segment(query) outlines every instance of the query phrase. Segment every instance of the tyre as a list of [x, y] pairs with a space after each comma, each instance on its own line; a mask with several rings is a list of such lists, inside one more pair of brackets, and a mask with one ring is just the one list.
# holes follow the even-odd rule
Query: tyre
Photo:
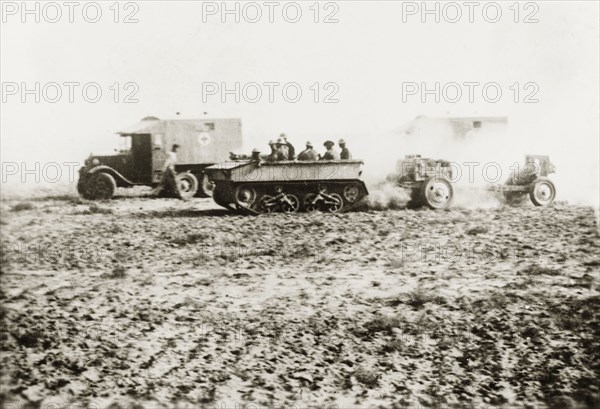
[[360, 199], [362, 195], [360, 186], [357, 184], [349, 184], [344, 187], [343, 192], [343, 196], [346, 201], [351, 204], [355, 203], [356, 202]]
[[83, 186], [83, 190], [88, 195], [90, 200], [110, 200], [113, 196], [116, 189], [116, 182], [113, 176], [107, 173], [101, 172], [88, 178]]
[[292, 194], [287, 194], [280, 204], [281, 211], [285, 213], [294, 213], [298, 211], [300, 207], [300, 201], [297, 196], [296, 196]]
[[184, 172], [176, 175], [176, 182], [179, 194], [182, 199], [190, 199], [197, 193], [198, 189], [198, 180], [194, 174], [188, 172]]
[[315, 212], [319, 210], [319, 204], [317, 200], [317, 194], [311, 193], [310, 193], [305, 196], [304, 201], [304, 209], [308, 212]]
[[251, 208], [255, 201], [257, 196], [255, 189], [250, 185], [242, 185], [238, 186], [235, 192], [235, 204], [240, 207], [245, 208]]
[[546, 206], [550, 205], [554, 201], [556, 194], [556, 190], [555, 186], [551, 180], [544, 177], [542, 177], [535, 180], [531, 185], [529, 194], [531, 200], [535, 206]]
[[272, 196], [268, 195], [263, 195], [258, 201], [258, 206], [257, 204], [256, 210], [260, 213], [271, 213], [277, 211], [279, 207], [275, 202], [274, 204], [274, 199]]
[[333, 213], [340, 211], [343, 207], [343, 201], [342, 197], [338, 194], [334, 193], [329, 194], [330, 199], [325, 200], [323, 207], [322, 205], [322, 210]]
[[432, 177], [425, 181], [422, 187], [420, 201], [432, 209], [445, 209], [449, 207], [453, 198], [453, 188], [449, 181], [445, 179], [436, 177]]

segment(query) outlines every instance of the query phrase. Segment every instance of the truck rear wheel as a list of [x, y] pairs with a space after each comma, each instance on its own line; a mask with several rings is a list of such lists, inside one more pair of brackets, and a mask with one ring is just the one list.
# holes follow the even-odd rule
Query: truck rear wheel
[[176, 181], [179, 193], [182, 199], [190, 199], [195, 195], [198, 190], [198, 180], [194, 174], [187, 172], [176, 174]]
[[86, 194], [81, 196], [89, 198], [91, 200], [110, 200], [113, 196], [116, 189], [116, 182], [113, 176], [107, 173], [101, 172], [88, 178], [84, 185], [83, 184], [82, 189]]

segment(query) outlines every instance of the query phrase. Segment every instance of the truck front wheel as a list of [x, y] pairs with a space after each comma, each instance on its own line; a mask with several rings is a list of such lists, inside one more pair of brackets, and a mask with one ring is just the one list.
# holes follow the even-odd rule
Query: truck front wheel
[[91, 200], [108, 200], [112, 198], [116, 189], [116, 182], [113, 176], [107, 173], [101, 172], [90, 177], [82, 184], [81, 189], [78, 184], [78, 189], [84, 198]]

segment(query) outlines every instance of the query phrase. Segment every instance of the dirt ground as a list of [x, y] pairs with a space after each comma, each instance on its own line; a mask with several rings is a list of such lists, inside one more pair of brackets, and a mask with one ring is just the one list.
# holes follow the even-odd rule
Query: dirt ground
[[139, 407], [291, 408], [442, 407], [592, 407], [600, 405], [600, 297], [598, 292], [600, 239], [593, 209], [559, 204], [551, 208], [456, 208], [446, 211], [414, 210], [385, 210], [330, 214], [242, 216], [221, 211], [209, 198], [185, 202], [145, 197], [123, 197], [95, 204], [70, 196], [1, 202], [2, 256], [0, 316], [2, 320], [0, 397], [5, 407]]

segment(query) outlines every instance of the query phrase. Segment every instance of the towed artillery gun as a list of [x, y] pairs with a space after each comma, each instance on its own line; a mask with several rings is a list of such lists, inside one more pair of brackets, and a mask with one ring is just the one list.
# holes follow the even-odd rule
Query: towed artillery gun
[[291, 213], [302, 211], [314, 211], [337, 212], [347, 210], [353, 207], [369, 194], [363, 181], [359, 179], [362, 173], [362, 160], [324, 161], [289, 161], [265, 162], [257, 158], [227, 161], [204, 169], [214, 186], [213, 197], [215, 202], [226, 209], [255, 214], [272, 213], [276, 212]]
[[556, 195], [556, 188], [554, 184], [548, 177], [548, 175], [555, 172], [556, 168], [550, 161], [548, 155], [526, 155], [525, 162], [523, 166], [512, 172], [509, 178], [504, 185], [495, 185], [490, 187], [490, 191], [501, 192], [507, 204], [515, 206], [523, 203], [527, 195], [535, 206], [547, 206], [553, 203]]

